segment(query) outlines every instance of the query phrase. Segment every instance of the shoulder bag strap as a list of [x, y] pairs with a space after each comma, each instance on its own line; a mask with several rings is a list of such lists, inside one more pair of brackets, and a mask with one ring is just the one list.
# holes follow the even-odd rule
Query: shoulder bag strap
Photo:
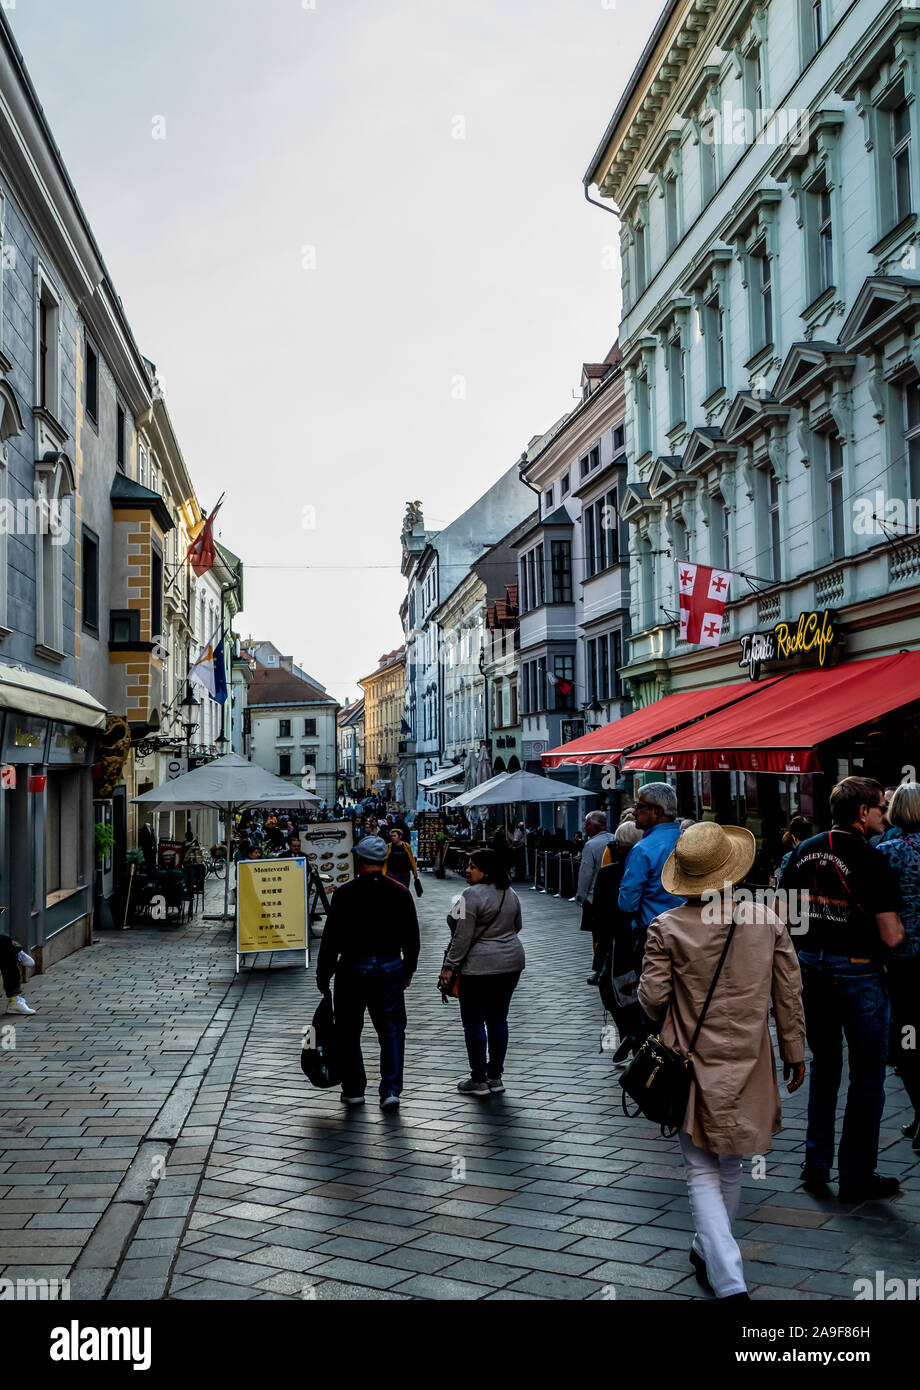
[[693, 1055], [703, 1023], [721, 973], [737, 924], [736, 918], [733, 912], [731, 925], [702, 1010], [699, 1017], [688, 1051], [688, 1057]]

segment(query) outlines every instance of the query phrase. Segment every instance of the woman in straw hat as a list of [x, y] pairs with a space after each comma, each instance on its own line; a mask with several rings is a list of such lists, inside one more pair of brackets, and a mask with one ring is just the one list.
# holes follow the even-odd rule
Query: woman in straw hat
[[722, 1298], [747, 1299], [741, 1253], [732, 1233], [742, 1183], [742, 1155], [767, 1151], [782, 1122], [775, 1061], [769, 1030], [769, 1008], [772, 1001], [787, 1090], [796, 1091], [804, 1080], [805, 1021], [801, 1000], [801, 978], [796, 953], [782, 920], [769, 908], [749, 901], [733, 903], [732, 887], [748, 875], [757, 852], [754, 836], [746, 829], [706, 822], [687, 828], [661, 871], [665, 890], [686, 899], [684, 905], [659, 915], [650, 925], [639, 989], [640, 1006], [660, 1030], [662, 1042], [686, 1055], [734, 919], [736, 926], [692, 1057], [693, 1076], [688, 1107], [679, 1137], [696, 1230], [689, 1255], [700, 1283]]

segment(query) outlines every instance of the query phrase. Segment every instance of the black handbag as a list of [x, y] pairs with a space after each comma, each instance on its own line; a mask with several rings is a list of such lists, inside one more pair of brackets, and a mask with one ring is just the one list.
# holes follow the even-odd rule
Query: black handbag
[[[640, 1114], [659, 1125], [664, 1136], [672, 1138], [683, 1122], [688, 1105], [693, 1072], [693, 1054], [737, 925], [733, 917], [705, 1002], [701, 1011], [686, 1055], [663, 1044], [659, 1033], [647, 1038], [619, 1079], [623, 1090], [622, 1101], [624, 1113], [631, 1120]], [[631, 1098], [639, 1108], [632, 1114], [628, 1111], [627, 1097]], [[665, 1019], [672, 1006], [670, 1000]]]
[[419, 878], [414, 878], [414, 889], [416, 896], [420, 898], [423, 894], [423, 886]]
[[305, 1031], [301, 1054], [301, 1068], [313, 1086], [324, 1089], [334, 1086], [340, 1081], [340, 1072], [336, 1042], [332, 996], [327, 992], [323, 996], [314, 1016], [310, 1029]]

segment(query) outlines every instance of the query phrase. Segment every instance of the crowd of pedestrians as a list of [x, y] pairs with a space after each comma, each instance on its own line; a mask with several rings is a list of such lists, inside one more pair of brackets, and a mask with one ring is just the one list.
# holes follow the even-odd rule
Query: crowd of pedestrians
[[[887, 1066], [897, 1070], [916, 1114], [903, 1131], [920, 1152], [920, 784], [905, 784], [887, 793], [872, 778], [846, 777], [830, 793], [830, 829], [817, 834], [798, 816], [785, 833], [772, 906], [737, 891], [753, 871], [757, 850], [754, 835], [741, 827], [678, 820], [677, 795], [668, 783], [645, 784], [612, 832], [605, 812], [590, 812], [584, 824], [576, 897], [593, 949], [591, 976], [619, 1030], [614, 1060], [620, 1070], [654, 1040], [692, 1059], [691, 1093], [678, 1134], [695, 1229], [688, 1256], [699, 1281], [719, 1298], [747, 1299], [742, 1257], [731, 1227], [740, 1201], [743, 1156], [766, 1153], [781, 1125], [780, 1095], [770, 1027], [772, 1013], [785, 1086], [791, 1094], [806, 1082], [806, 1042], [811, 1054], [806, 1142], [801, 1177], [806, 1190], [827, 1195], [835, 1166], [841, 1202], [893, 1198], [899, 1181], [876, 1172]], [[415, 905], [407, 887], [419, 877], [406, 828], [366, 812], [355, 825], [359, 877], [334, 895], [316, 973], [321, 991], [335, 986], [336, 1024], [343, 1055], [343, 1101], [361, 1103], [367, 1083], [359, 1042], [365, 1010], [369, 1012], [381, 1044], [380, 1105], [395, 1108], [402, 1090], [406, 1018], [404, 996], [417, 967], [419, 936]], [[450, 938], [438, 982], [445, 1003], [457, 998], [470, 1069], [457, 1090], [480, 1100], [504, 1090], [510, 1008], [524, 965], [521, 904], [511, 881], [515, 839], [503, 834], [469, 856], [466, 885], [448, 915]], [[834, 1121], [847, 1045], [849, 1081], [839, 1145]]]

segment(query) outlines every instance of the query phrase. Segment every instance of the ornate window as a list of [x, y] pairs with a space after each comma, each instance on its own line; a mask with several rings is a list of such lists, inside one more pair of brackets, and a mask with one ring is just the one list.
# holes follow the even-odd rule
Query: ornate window
[[750, 360], [745, 364], [754, 376], [760, 376], [773, 366], [774, 346], [779, 341], [778, 325], [774, 312], [774, 304], [780, 302], [778, 279], [779, 273], [779, 245], [778, 210], [782, 195], [778, 188], [761, 188], [754, 193], [724, 229], [724, 239], [733, 243], [742, 271], [742, 283], [747, 290], [748, 306]]
[[895, 12], [882, 29], [855, 50], [849, 69], [836, 91], [847, 100], [854, 100], [864, 123], [867, 149], [872, 155], [877, 242], [869, 251], [876, 256], [879, 271], [900, 261], [904, 246], [912, 240], [917, 217], [914, 203], [920, 186], [920, 131], [915, 94], [920, 86], [920, 55], [917, 50], [917, 39], [920, 34], [920, 13], [912, 6], [905, 6]]
[[800, 314], [806, 324], [805, 337], [810, 338], [844, 307], [842, 302], [836, 302], [836, 287], [844, 284], [843, 259], [843, 238], [839, 234], [843, 219], [842, 194], [842, 175], [839, 144], [845, 117], [841, 111], [822, 110], [810, 116], [805, 124], [797, 128], [774, 168], [778, 181], [788, 183], [796, 206], [796, 221], [803, 234], [803, 245], [805, 301]]
[[36, 463], [36, 481], [35, 490], [39, 533], [36, 538], [36, 653], [50, 660], [63, 661], [65, 654], [63, 648], [63, 551], [70, 534], [70, 517], [71, 499], [74, 493], [74, 474], [69, 460], [63, 453], [49, 456]]

